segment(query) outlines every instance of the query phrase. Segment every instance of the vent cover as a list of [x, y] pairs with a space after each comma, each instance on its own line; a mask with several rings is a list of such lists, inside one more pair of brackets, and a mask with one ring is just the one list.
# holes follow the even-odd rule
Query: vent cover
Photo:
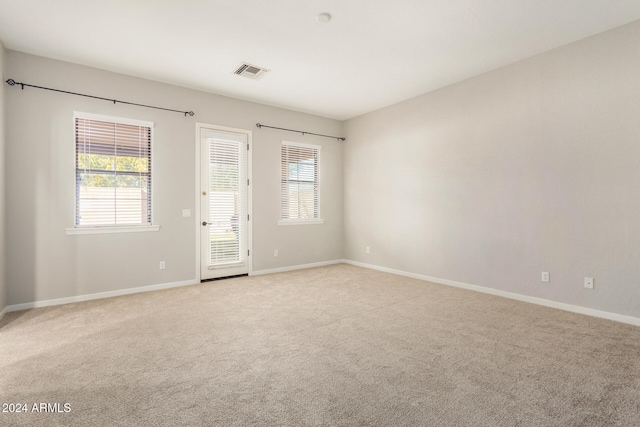
[[254, 79], [258, 79], [262, 77], [265, 73], [269, 72], [269, 70], [253, 65], [246, 63], [242, 63], [234, 72], [234, 74], [242, 76], [247, 78]]

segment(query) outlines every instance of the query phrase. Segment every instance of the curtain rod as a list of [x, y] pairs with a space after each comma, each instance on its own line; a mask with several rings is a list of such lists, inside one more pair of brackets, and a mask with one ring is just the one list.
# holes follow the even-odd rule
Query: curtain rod
[[25, 86], [35, 88], [53, 91], [63, 93], [79, 96], [108, 101], [113, 102], [114, 104], [118, 103], [137, 106], [161, 110], [181, 113], [185, 115], [194, 116], [194, 111], [183, 111], [172, 109], [165, 108], [130, 102], [90, 95], [51, 88], [27, 84], [27, 83], [16, 82], [16, 81], [12, 79], [8, 79], [6, 82], [9, 86], [20, 85], [23, 91]]
[[259, 128], [263, 128], [262, 127], [281, 130], [300, 133], [303, 135], [307, 134], [317, 136], [337, 139], [337, 140], [341, 141], [345, 141], [347, 139], [344, 137], [339, 137], [308, 132], [304, 131], [290, 129], [271, 126], [265, 125], [258, 123], [255, 125]]

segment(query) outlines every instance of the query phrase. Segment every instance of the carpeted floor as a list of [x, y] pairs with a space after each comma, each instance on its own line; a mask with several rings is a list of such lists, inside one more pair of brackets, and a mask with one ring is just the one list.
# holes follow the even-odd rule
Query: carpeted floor
[[[27, 413], [0, 413], [0, 425], [51, 426], [458, 426], [640, 426], [640, 328], [342, 264], [278, 274], [230, 279], [181, 288], [7, 314], [0, 326], [0, 403], [27, 404]], [[59, 412], [33, 412], [33, 404], [48, 403]]]

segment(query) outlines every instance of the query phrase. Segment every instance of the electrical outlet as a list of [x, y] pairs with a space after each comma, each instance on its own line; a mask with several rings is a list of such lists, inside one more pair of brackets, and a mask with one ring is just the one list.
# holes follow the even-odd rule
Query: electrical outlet
[[276, 248], [276, 250], [274, 250], [274, 257], [278, 257], [279, 256], [279, 252]]
[[159, 265], [159, 269], [162, 270], [164, 270], [166, 268], [165, 261], [160, 261]]
[[371, 249], [368, 245], [365, 249], [365, 253], [368, 254], [372, 253], [371, 252]]
[[182, 212], [182, 216], [185, 217], [191, 217], [191, 210], [189, 209], [183, 209]]
[[584, 288], [590, 289], [594, 289], [594, 280], [593, 278], [585, 277], [584, 280]]
[[550, 273], [548, 272], [541, 272], [541, 281], [544, 282], [550, 282]]

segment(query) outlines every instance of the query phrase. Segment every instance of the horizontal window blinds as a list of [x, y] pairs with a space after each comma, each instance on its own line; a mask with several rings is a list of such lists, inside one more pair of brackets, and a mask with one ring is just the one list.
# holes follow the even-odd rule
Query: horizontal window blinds
[[246, 158], [247, 136], [242, 134], [236, 134], [220, 131], [210, 131], [206, 134], [209, 148], [208, 207], [208, 215], [207, 219], [210, 245], [209, 266], [221, 266], [227, 264], [236, 264], [246, 260], [246, 203], [247, 191]]
[[319, 218], [319, 184], [318, 175], [320, 146], [283, 142], [281, 148], [281, 219], [286, 220], [310, 220]]
[[104, 120], [97, 120], [84, 117], [75, 117], [76, 151], [76, 226], [151, 225], [151, 126], [140, 125]]

